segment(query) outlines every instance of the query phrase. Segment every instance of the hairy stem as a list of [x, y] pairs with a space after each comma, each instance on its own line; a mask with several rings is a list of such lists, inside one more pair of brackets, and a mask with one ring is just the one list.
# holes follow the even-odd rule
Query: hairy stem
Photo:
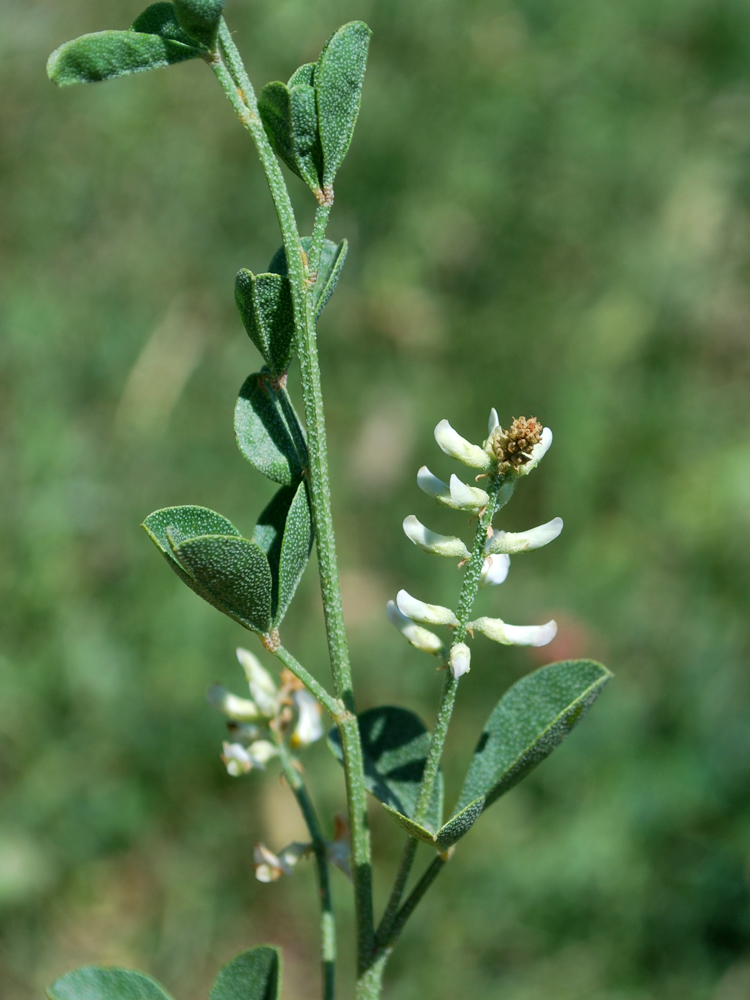
[[323, 1000], [335, 1000], [336, 928], [332, 902], [329, 867], [326, 843], [321, 831], [317, 815], [301, 775], [295, 765], [294, 759], [283, 741], [279, 740], [279, 755], [283, 772], [298, 803], [309, 832], [315, 857], [321, 910], [322, 996]]
[[[331, 506], [325, 426], [310, 275], [284, 179], [259, 116], [255, 95], [240, 56], [225, 23], [221, 22], [219, 50], [209, 59], [210, 65], [242, 123], [251, 133], [267, 178], [279, 221], [286, 253], [288, 277], [290, 281], [302, 381], [310, 463], [308, 473], [313, 518], [316, 534], [320, 580], [334, 688], [346, 711], [335, 716], [341, 735], [351, 834], [357, 923], [358, 967], [361, 974], [368, 967], [374, 939], [373, 922], [371, 852], [361, 747], [352, 691], [351, 670], [343, 616]], [[324, 238], [328, 209], [318, 208], [311, 252], [316, 269]]]

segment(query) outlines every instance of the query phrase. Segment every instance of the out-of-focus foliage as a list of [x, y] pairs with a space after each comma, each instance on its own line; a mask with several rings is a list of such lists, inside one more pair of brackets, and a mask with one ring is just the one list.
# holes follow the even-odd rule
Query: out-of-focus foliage
[[[457, 594], [456, 568], [427, 560], [399, 531], [405, 513], [453, 533], [456, 523], [415, 489], [416, 467], [449, 472], [430, 435], [440, 417], [479, 440], [492, 404], [503, 419], [532, 412], [555, 430], [555, 445], [538, 473], [520, 485], [504, 526], [517, 530], [562, 515], [564, 535], [530, 560], [515, 556], [507, 583], [484, 594], [482, 612], [522, 623], [558, 618], [561, 636], [538, 655], [477, 642], [450, 743], [445, 792], [451, 805], [489, 708], [507, 686], [538, 663], [577, 655], [603, 658], [617, 673], [596, 710], [552, 758], [476, 823], [408, 931], [389, 972], [392, 998], [480, 996], [489, 1000], [742, 1000], [750, 993], [750, 752], [747, 609], [750, 586], [750, 8], [741, 0], [498, 0], [320, 0], [230, 0], [225, 11], [257, 85], [288, 77], [344, 21], [363, 17], [374, 30], [358, 132], [337, 186], [331, 238], [350, 240], [349, 263], [320, 325], [341, 553], [360, 707], [404, 703], [430, 722], [441, 680], [384, 620], [383, 603], [401, 586], [445, 605]], [[130, 24], [138, 12], [127, 0], [4, 3], [0, 36], [0, 310], [2, 503], [0, 710], [0, 987], [4, 1000], [30, 1000], [65, 970], [90, 961], [142, 967], [183, 1000], [202, 998], [222, 961], [263, 940], [285, 947], [285, 997], [306, 998], [316, 965], [313, 872], [307, 868], [271, 887], [253, 881], [252, 840], [277, 848], [302, 834], [288, 792], [272, 777], [228, 778], [218, 758], [222, 721], [203, 704], [206, 685], [217, 680], [241, 690], [232, 648], [253, 637], [190, 594], [159, 559], [138, 524], [150, 510], [187, 502], [221, 510], [246, 535], [273, 491], [234, 448], [231, 413], [242, 380], [261, 363], [234, 310], [233, 281], [240, 266], [262, 272], [280, 240], [254, 152], [208, 71], [198, 60], [107, 85], [58, 91], [43, 73], [47, 52], [80, 33]], [[284, 642], [322, 678], [328, 677], [314, 574], [308, 572], [284, 624]], [[342, 808], [340, 768], [322, 745], [306, 757], [323, 808]], [[382, 874], [394, 867], [402, 837], [379, 809], [373, 818]], [[291, 176], [304, 226], [311, 220], [310, 192]]]

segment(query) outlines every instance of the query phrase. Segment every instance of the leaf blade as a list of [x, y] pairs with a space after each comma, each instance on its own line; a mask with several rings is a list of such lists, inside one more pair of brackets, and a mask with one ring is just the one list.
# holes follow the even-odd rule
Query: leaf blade
[[279, 949], [269, 946], [259, 946], [237, 955], [221, 969], [210, 991], [208, 1000], [278, 1000], [281, 986], [281, 958]]
[[254, 373], [248, 377], [241, 387], [235, 410], [235, 431], [239, 449], [256, 469], [280, 485], [290, 485], [302, 479], [302, 467], [307, 461], [307, 454], [300, 456], [298, 448], [302, 448], [303, 435], [292, 410], [283, 405], [280, 392], [274, 391], [267, 373]]
[[89, 966], [77, 969], [57, 979], [46, 991], [49, 1000], [171, 1000], [169, 994], [152, 978], [140, 972], [124, 969]]
[[163, 67], [202, 56], [201, 50], [156, 34], [126, 30], [122, 31], [102, 31], [81, 36], [58, 47], [50, 56], [47, 63], [47, 73], [50, 79], [59, 86], [67, 86], [79, 83], [101, 82], [122, 76]]
[[266, 362], [272, 374], [277, 378], [287, 370], [295, 355], [295, 330], [291, 286], [287, 277], [274, 273], [255, 274], [244, 268], [237, 273], [235, 284], [235, 300], [246, 331]]

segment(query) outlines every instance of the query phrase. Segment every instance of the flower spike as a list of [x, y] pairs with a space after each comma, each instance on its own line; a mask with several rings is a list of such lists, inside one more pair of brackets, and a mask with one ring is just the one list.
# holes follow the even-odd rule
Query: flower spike
[[413, 543], [427, 552], [432, 554], [463, 559], [469, 557], [470, 553], [464, 542], [457, 537], [438, 534], [426, 528], [414, 515], [410, 515], [403, 521], [403, 529], [406, 535]]
[[436, 441], [443, 452], [466, 465], [484, 472], [490, 471], [492, 465], [490, 457], [484, 449], [477, 445], [472, 444], [456, 432], [447, 420], [443, 419], [437, 425], [434, 432]]
[[433, 655], [442, 656], [445, 651], [444, 644], [437, 635], [418, 625], [410, 618], [401, 612], [394, 601], [390, 600], [386, 606], [386, 615], [390, 623], [394, 625], [415, 648]]
[[494, 641], [507, 645], [540, 646], [548, 644], [555, 636], [557, 632], [557, 623], [553, 620], [541, 626], [516, 626], [508, 624], [499, 619], [481, 617], [467, 625], [468, 629], [478, 631]]
[[546, 523], [521, 533], [514, 533], [494, 530], [486, 545], [486, 552], [493, 554], [513, 554], [537, 549], [546, 545], [558, 537], [563, 528], [563, 520], [557, 517]]
[[449, 609], [441, 606], [424, 603], [414, 598], [402, 589], [397, 594], [396, 602], [399, 612], [417, 622], [425, 624], [458, 626], [459, 622], [454, 613]]

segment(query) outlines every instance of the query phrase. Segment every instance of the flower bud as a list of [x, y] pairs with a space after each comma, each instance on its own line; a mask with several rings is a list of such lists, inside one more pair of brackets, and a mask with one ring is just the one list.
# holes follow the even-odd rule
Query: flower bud
[[463, 643], [458, 643], [451, 646], [449, 657], [449, 666], [454, 679], [458, 679], [462, 676], [470, 671], [470, 667], [471, 653], [469, 647]]
[[280, 707], [277, 687], [270, 674], [262, 666], [257, 658], [249, 651], [241, 647], [236, 650], [237, 658], [244, 670], [249, 684], [251, 694], [262, 714], [269, 718], [274, 718], [278, 713]]
[[268, 883], [275, 881], [283, 875], [291, 875], [296, 865], [311, 849], [311, 845], [293, 842], [276, 855], [260, 842], [254, 845], [253, 859], [256, 878], [261, 882]]
[[423, 624], [444, 625], [458, 626], [459, 622], [455, 615], [450, 609], [436, 605], [427, 604], [414, 598], [403, 589], [397, 594], [396, 603], [399, 611], [408, 618]]
[[541, 626], [516, 626], [507, 624], [501, 620], [484, 617], [480, 618], [468, 624], [467, 629], [478, 631], [494, 641], [507, 645], [542, 646], [550, 642], [556, 634], [557, 626], [555, 621], [551, 621]]
[[514, 554], [526, 551], [530, 551], [545, 546], [558, 537], [563, 528], [563, 520], [557, 516], [549, 522], [523, 532], [516, 533], [494, 530], [485, 547], [486, 552], [494, 554]]
[[492, 465], [491, 460], [486, 451], [478, 445], [473, 445], [457, 433], [446, 419], [442, 419], [437, 425], [434, 432], [436, 441], [443, 452], [468, 466], [485, 471], [490, 471]]
[[293, 691], [292, 698], [298, 713], [298, 720], [291, 738], [292, 747], [304, 747], [320, 739], [324, 733], [321, 717], [321, 707], [316, 698], [306, 688]]
[[492, 555], [486, 556], [479, 578], [479, 587], [493, 586], [502, 584], [507, 577], [509, 571], [510, 561], [510, 557], [505, 554]]
[[403, 521], [403, 529], [406, 535], [413, 543], [429, 553], [444, 556], [460, 558], [468, 558], [471, 554], [462, 540], [453, 536], [446, 536], [432, 532], [423, 525], [414, 515], [410, 515]]
[[450, 482], [450, 495], [454, 505], [458, 509], [465, 510], [478, 511], [485, 507], [489, 501], [489, 495], [483, 490], [476, 487], [471, 487], [465, 484], [456, 476], [452, 474]]
[[232, 743], [224, 742], [222, 758], [230, 775], [236, 777], [248, 773], [253, 769], [263, 770], [268, 761], [278, 754], [278, 749], [268, 740], [257, 740], [247, 748], [238, 743]]
[[254, 702], [248, 699], [243, 699], [229, 692], [220, 685], [213, 685], [207, 690], [206, 697], [209, 704], [235, 722], [250, 722], [257, 721], [262, 716]]
[[441, 655], [444, 651], [444, 644], [437, 635], [418, 625], [411, 619], [400, 612], [393, 600], [387, 602], [386, 609], [386, 614], [389, 622], [394, 625], [415, 648], [433, 655]]

